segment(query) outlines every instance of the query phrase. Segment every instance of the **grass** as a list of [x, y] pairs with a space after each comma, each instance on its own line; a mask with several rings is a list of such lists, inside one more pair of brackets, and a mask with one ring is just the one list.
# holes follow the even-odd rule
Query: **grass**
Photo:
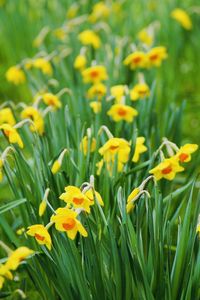
[[[0, 232], [2, 242], [13, 250], [21, 246], [26, 246], [35, 251], [30, 257], [22, 262], [14, 273], [15, 280], [6, 280], [0, 293], [0, 297], [11, 299], [21, 298], [20, 293], [24, 292], [28, 299], [83, 299], [171, 299], [200, 299], [199, 271], [200, 255], [199, 237], [196, 231], [200, 211], [198, 166], [200, 161], [199, 151], [193, 155], [190, 163], [184, 165], [185, 171], [176, 175], [173, 181], [164, 179], [157, 181], [151, 179], [142, 191], [147, 190], [134, 203], [136, 207], [128, 214], [126, 209], [127, 199], [134, 188], [139, 187], [148, 176], [151, 169], [160, 163], [159, 148], [162, 143], [162, 137], [166, 137], [179, 147], [187, 142], [199, 143], [198, 99], [199, 95], [198, 78], [199, 71], [197, 63], [199, 55], [198, 28], [200, 20], [199, 12], [191, 14], [193, 25], [192, 31], [186, 31], [174, 20], [170, 18], [170, 12], [176, 7], [180, 6], [191, 12], [198, 6], [198, 1], [187, 0], [183, 4], [177, 1], [156, 2], [152, 1], [124, 1], [118, 13], [112, 12], [109, 18], [91, 25], [87, 20], [77, 26], [67, 27], [69, 31], [63, 41], [56, 38], [54, 30], [65, 24], [73, 22], [66, 18], [66, 13], [72, 2], [60, 1], [38, 1], [8, 1], [0, 8], [1, 40], [0, 60], [3, 64], [1, 75], [3, 83], [0, 90], [2, 103], [13, 100], [6, 105], [11, 107], [17, 123], [21, 121], [22, 105], [16, 104], [21, 102], [32, 105], [34, 96], [45, 87], [46, 91], [56, 94], [67, 87], [67, 91], [60, 98], [62, 108], [52, 109], [41, 100], [38, 107], [42, 113], [49, 110], [44, 117], [44, 135], [30, 131], [30, 123], [25, 123], [17, 130], [25, 146], [21, 150], [18, 145], [9, 143], [5, 135], [1, 135], [0, 149], [2, 153], [9, 144], [12, 148], [3, 165], [3, 180], [0, 185]], [[131, 52], [131, 43], [139, 44], [137, 32], [156, 20], [159, 25], [155, 35], [154, 46], [166, 46], [168, 57], [159, 68], [143, 69], [145, 79], [150, 88], [150, 96], [145, 99], [133, 102], [126, 95], [126, 104], [135, 108], [139, 113], [133, 122], [115, 122], [106, 114], [114, 102], [106, 101], [110, 96], [110, 87], [117, 84], [126, 84], [131, 89], [137, 82], [139, 70], [130, 71], [122, 62]], [[89, 214], [83, 211], [77, 217], [88, 233], [87, 238], [78, 233], [74, 240], [70, 239], [65, 232], [59, 232], [49, 221], [55, 210], [66, 205], [59, 197], [67, 186], [81, 187], [83, 194], [84, 188], [83, 183], [91, 184], [91, 175], [94, 175], [94, 188], [100, 194], [104, 202], [103, 208], [99, 203], [93, 191], [94, 203]], [[81, 73], [73, 68], [73, 64], [82, 46], [77, 37], [80, 32], [89, 28], [97, 30], [103, 45], [95, 51], [91, 46], [87, 47], [87, 67], [94, 61], [106, 67], [108, 78], [105, 82], [108, 93], [102, 99], [102, 111], [96, 115], [90, 107], [86, 94], [90, 84], [84, 84]], [[104, 166], [98, 176], [96, 164], [102, 159], [98, 150], [109, 140], [105, 132], [99, 130], [104, 124], [115, 137], [122, 138], [130, 142], [130, 153], [122, 171], [117, 172], [120, 155], [115, 156], [112, 175]], [[45, 58], [53, 52], [51, 63], [54, 73], [49, 76], [36, 69], [27, 69], [23, 66], [27, 82], [16, 86], [6, 81], [5, 72], [10, 66], [18, 64], [26, 58], [33, 58], [39, 53], [44, 53]], [[38, 244], [35, 239], [24, 233], [18, 236], [17, 229], [35, 224], [42, 224], [47, 227], [52, 240], [52, 250]], [[87, 151], [86, 157], [80, 149], [81, 140], [87, 133], [87, 128], [91, 128], [92, 137], [96, 139], [96, 148], [94, 152]], [[138, 136], [143, 136], [148, 150], [142, 154], [138, 162], [132, 162]], [[32, 47], [33, 41], [44, 25], [49, 28], [48, 34], [39, 47]], [[47, 188], [50, 189], [47, 208], [42, 217], [37, 213]], [[91, 13], [93, 1], [86, 1], [79, 7], [78, 16]], [[51, 170], [53, 163], [57, 160], [64, 149], [67, 149], [60, 168], [54, 175]], [[5, 263], [7, 256], [5, 249], [0, 249], [1, 258], [0, 262]], [[170, 151], [163, 150], [165, 157], [169, 156]]]

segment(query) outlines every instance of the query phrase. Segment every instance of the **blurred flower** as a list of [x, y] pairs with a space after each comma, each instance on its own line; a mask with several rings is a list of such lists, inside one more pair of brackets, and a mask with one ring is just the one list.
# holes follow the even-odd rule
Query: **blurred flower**
[[0, 109], [0, 125], [3, 125], [1, 124], [6, 123], [12, 126], [16, 124], [16, 122], [11, 109], [9, 108], [2, 108], [4, 109]]
[[89, 16], [89, 18], [88, 18], [91, 23], [94, 23], [100, 19], [103, 19], [108, 17], [110, 13], [110, 8], [102, 1], [101, 1], [97, 3], [93, 6], [92, 12]]
[[8, 258], [8, 259], [5, 265], [10, 270], [16, 270], [21, 262], [34, 253], [34, 251], [26, 247], [20, 247], [18, 248], [12, 252]]
[[95, 114], [99, 113], [100, 111], [101, 113], [101, 107], [102, 107], [101, 103], [96, 101], [91, 101], [93, 102], [89, 102], [91, 103], [89, 104]]
[[157, 66], [155, 67], [160, 67], [162, 62], [162, 61], [166, 59], [168, 55], [167, 56], [167, 51], [165, 47], [161, 46], [157, 47], [155, 47], [150, 50], [147, 54], [148, 63], [147, 61], [147, 63], [148, 67]]
[[53, 215], [51, 218], [51, 222], [53, 222], [55, 223], [55, 227], [58, 231], [65, 232], [70, 239], [74, 240], [76, 236], [77, 232], [78, 232], [85, 237], [87, 237], [87, 232], [79, 220], [77, 220], [77, 217], [78, 213], [70, 209], [66, 208], [58, 208], [56, 211], [56, 215]]
[[179, 151], [176, 153], [175, 158], [176, 156], [181, 163], [185, 162], [189, 162], [191, 159], [191, 154], [195, 152], [196, 150], [197, 152], [198, 146], [197, 144], [185, 144], [184, 146], [180, 147]]
[[108, 77], [107, 72], [105, 67], [100, 65], [95, 65], [97, 66], [93, 66], [86, 69], [82, 72], [83, 80], [86, 83], [92, 82], [93, 83], [99, 83], [100, 81], [108, 79]]
[[154, 175], [154, 176], [157, 181], [163, 178], [167, 179], [168, 180], [173, 180], [175, 177], [177, 172], [178, 173], [184, 171], [184, 169], [183, 167], [179, 165], [179, 163], [177, 159], [173, 157], [165, 159], [161, 162], [161, 163], [154, 168], [149, 171], [149, 173]]
[[183, 28], [187, 30], [191, 30], [192, 28], [192, 22], [190, 17], [187, 13], [187, 12], [182, 9], [178, 8], [174, 9], [171, 13], [171, 17], [177, 21], [179, 23], [180, 23]]
[[115, 122], [120, 122], [118, 121], [125, 120], [127, 122], [131, 122], [135, 119], [133, 118], [138, 115], [138, 111], [130, 106], [122, 104], [113, 104], [110, 109], [107, 113]]
[[36, 224], [28, 227], [27, 235], [33, 236], [40, 245], [46, 245], [49, 250], [51, 250], [52, 243], [50, 234], [49, 234], [47, 229], [41, 224]]
[[140, 51], [136, 51], [127, 56], [125, 60], [124, 59], [124, 64], [129, 66], [130, 68], [131, 69], [142, 68], [146, 67], [146, 54], [144, 52]]
[[99, 174], [103, 165], [104, 161], [106, 164], [107, 169], [111, 175], [112, 173], [115, 161], [117, 158], [117, 172], [121, 172], [123, 168], [125, 163], [128, 161], [130, 150], [130, 144], [125, 139], [119, 138], [111, 138], [99, 149], [99, 153], [103, 156], [103, 160], [100, 161], [97, 165], [98, 169], [97, 173]]
[[5, 279], [6, 278], [10, 280], [14, 279], [13, 278], [13, 275], [12, 274], [6, 265], [7, 264], [2, 265], [4, 264], [0, 264], [0, 290], [2, 289]]
[[21, 116], [22, 119], [28, 119], [32, 120], [33, 124], [30, 125], [30, 130], [33, 132], [38, 132], [41, 136], [44, 132], [44, 121], [42, 116], [40, 112], [34, 107], [30, 107], [32, 106], [28, 107], [27, 107], [22, 111]]
[[16, 85], [18, 85], [24, 83], [26, 80], [25, 74], [23, 70], [22, 70], [20, 66], [13, 66], [9, 68], [6, 73], [6, 77], [7, 81], [14, 83]]
[[4, 124], [0, 126], [0, 130], [3, 130], [3, 132], [8, 139], [9, 141], [9, 143], [14, 144], [18, 144], [20, 148], [24, 148], [22, 147], [24, 146], [22, 140], [20, 136], [15, 128], [8, 124]]
[[106, 94], [106, 86], [102, 83], [98, 82], [100, 83], [96, 83], [88, 89], [87, 93], [87, 97], [88, 99], [92, 99], [96, 97], [97, 97], [98, 101], [99, 100]]
[[41, 70], [43, 74], [48, 75], [52, 75], [53, 71], [51, 64], [47, 59], [43, 58], [37, 58], [32, 62], [32, 66], [36, 68]]
[[140, 31], [139, 31], [138, 35], [138, 39], [143, 43], [148, 46], [151, 46], [153, 43], [153, 35], [148, 32], [148, 29], [145, 28], [143, 29]]
[[51, 93], [46, 93], [42, 95], [42, 98], [45, 104], [49, 106], [51, 106], [56, 109], [60, 108], [62, 105], [61, 101], [59, 100], [58, 96], [55, 95]]
[[120, 103], [124, 96], [127, 90], [127, 86], [125, 85], [114, 85], [116, 86], [112, 86], [110, 90], [112, 98], [113, 96], [114, 98], [116, 102], [116, 103]]
[[150, 95], [150, 91], [149, 86], [145, 83], [139, 83], [135, 85], [130, 91], [130, 99], [134, 101], [138, 100], [139, 99], [143, 99], [148, 96]]
[[94, 46], [92, 47], [96, 49], [100, 47], [101, 43], [101, 41], [99, 37], [94, 31], [90, 30], [85, 30], [79, 34], [78, 37], [82, 44], [85, 45], [89, 45]]
[[70, 19], [75, 18], [77, 14], [79, 9], [79, 5], [77, 3], [73, 3], [68, 9], [66, 15], [66, 17]]
[[132, 160], [134, 162], [138, 162], [140, 157], [140, 153], [141, 154], [147, 151], [147, 147], [144, 145], [145, 139], [144, 137], [137, 137], [136, 142], [134, 154]]
[[66, 33], [64, 29], [62, 28], [58, 28], [53, 31], [53, 35], [58, 39], [62, 41], [66, 38]]
[[84, 155], [86, 156], [88, 152], [89, 144], [90, 146], [90, 152], [94, 152], [96, 148], [96, 140], [97, 139], [93, 138], [89, 140], [88, 137], [89, 136], [84, 136], [80, 144], [80, 148], [82, 152], [83, 150]]
[[78, 55], [75, 59], [74, 64], [74, 68], [79, 70], [81, 71], [85, 68], [87, 61], [85, 55], [79, 54], [81, 55]]
[[72, 186], [68, 186], [66, 187], [65, 188], [65, 192], [60, 195], [59, 199], [63, 200], [68, 204], [74, 205], [72, 206], [75, 208], [80, 208], [89, 213], [90, 213], [90, 207], [92, 204], [89, 200], [81, 191], [78, 187]]

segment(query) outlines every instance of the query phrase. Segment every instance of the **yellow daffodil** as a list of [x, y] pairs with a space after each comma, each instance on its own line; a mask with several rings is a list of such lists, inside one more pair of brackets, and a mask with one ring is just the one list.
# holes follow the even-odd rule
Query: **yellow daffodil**
[[56, 109], [60, 108], [62, 105], [61, 101], [59, 100], [58, 96], [55, 95], [51, 93], [46, 93], [42, 95], [43, 100], [46, 105], [51, 106]]
[[89, 190], [85, 192], [85, 196], [92, 202], [93, 205], [95, 202], [95, 198], [101, 206], [104, 206], [104, 203], [100, 194], [96, 191], [93, 192], [92, 189], [89, 189]]
[[8, 268], [8, 265], [4, 264], [5, 265], [1, 264], [0, 265], [0, 276], [3, 276], [7, 278], [8, 279], [12, 280], [13, 279], [13, 275], [12, 274]]
[[94, 31], [90, 30], [85, 30], [79, 34], [78, 37], [82, 44], [85, 45], [90, 45], [94, 47], [92, 48], [98, 49], [100, 47], [101, 43], [101, 41], [99, 37]]
[[178, 173], [184, 171], [184, 169], [183, 167], [179, 165], [179, 163], [177, 159], [173, 157], [165, 159], [159, 165], [149, 171], [149, 173], [154, 175], [154, 176], [157, 181], [163, 178], [167, 179], [168, 180], [173, 180], [175, 177], [177, 172]]
[[90, 104], [90, 106], [95, 114], [97, 114], [101, 112], [102, 104], [101, 103], [96, 101], [92, 101]]
[[66, 33], [64, 29], [62, 28], [58, 28], [53, 31], [53, 35], [58, 39], [62, 41], [64, 41], [64, 40], [66, 37]]
[[68, 150], [66, 149], [64, 149], [60, 154], [59, 156], [54, 162], [51, 168], [51, 172], [54, 174], [56, 174], [60, 169], [61, 168], [64, 157]]
[[30, 106], [31, 107], [27, 107], [22, 111], [21, 116], [22, 119], [28, 119], [32, 120], [33, 124], [30, 125], [30, 130], [33, 132], [38, 132], [41, 136], [44, 132], [44, 121], [42, 116], [40, 112], [35, 108]]
[[137, 196], [139, 194], [140, 190], [139, 188], [135, 188], [128, 197], [127, 202], [126, 209], [127, 213], [131, 213], [129, 212], [134, 208], [135, 204], [134, 205], [134, 200]]
[[101, 1], [97, 3], [93, 6], [92, 12], [89, 16], [89, 18], [88, 18], [91, 23], [94, 23], [101, 19], [104, 19], [108, 17], [110, 13], [110, 8], [102, 1]]
[[77, 3], [73, 3], [68, 9], [66, 15], [66, 16], [68, 19], [72, 19], [75, 18], [77, 14], [79, 9], [79, 5]]
[[89, 145], [90, 143], [90, 152], [94, 152], [96, 148], [96, 140], [97, 139], [93, 138], [89, 141], [87, 136], [84, 136], [80, 144], [80, 148], [82, 152], [83, 150], [84, 155], [86, 156], [88, 152]]
[[100, 65], [95, 65], [97, 66], [93, 66], [86, 69], [82, 72], [83, 80], [86, 83], [99, 83], [100, 81], [108, 79], [108, 77], [107, 72], [105, 67]]
[[94, 99], [96, 96], [97, 100], [101, 100], [101, 99], [106, 93], [106, 87], [103, 83], [99, 82], [100, 83], [97, 83], [93, 85], [88, 89], [87, 94], [87, 98], [90, 99]]
[[46, 245], [49, 250], [51, 250], [52, 244], [51, 236], [50, 235], [47, 229], [41, 224], [36, 224], [28, 227], [27, 235], [32, 236], [34, 237], [37, 242], [41, 245]]
[[81, 191], [78, 187], [72, 186], [69, 186], [65, 187], [65, 192], [61, 194], [62, 195], [58, 198], [64, 201], [68, 204], [73, 205], [74, 208], [78, 208], [82, 209], [87, 212], [90, 213], [90, 206], [93, 204], [89, 200]]
[[81, 72], [84, 68], [85, 70], [85, 68], [87, 61], [86, 56], [81, 54], [79, 55], [75, 58], [74, 64], [74, 68], [80, 70]]
[[26, 80], [25, 74], [23, 70], [22, 71], [21, 67], [17, 66], [13, 66], [9, 68], [6, 73], [6, 77], [7, 81], [14, 83], [16, 85], [18, 85], [24, 83]]
[[150, 91], [149, 86], [145, 83], [139, 83], [135, 85], [130, 91], [130, 99], [134, 101], [137, 101], [139, 99], [144, 99], [144, 98], [149, 96], [150, 95]]
[[125, 120], [127, 122], [131, 122], [135, 119], [133, 118], [138, 115], [138, 114], [137, 110], [131, 107], [123, 104], [113, 104], [110, 109], [107, 113], [115, 122], [120, 122], [118, 121]]
[[111, 96], [114, 97], [114, 98], [116, 102], [116, 103], [120, 103], [124, 96], [126, 92], [127, 87], [125, 86], [127, 85], [114, 85], [116, 86], [112, 86], [110, 90]]
[[139, 31], [138, 35], [138, 39], [144, 44], [148, 46], [151, 46], [153, 42], [153, 35], [149, 33], [147, 29], [141, 29], [143, 30]]
[[128, 161], [130, 150], [130, 144], [125, 140], [121, 138], [110, 138], [99, 150], [99, 152], [103, 158], [97, 165], [98, 169], [97, 173], [99, 174], [103, 165], [104, 161], [106, 163], [106, 167], [110, 174], [112, 174], [113, 169], [115, 160], [117, 157], [117, 171], [120, 172], [123, 170], [124, 164]]
[[148, 62], [147, 63], [148, 67], [157, 66], [155, 67], [160, 67], [162, 62], [162, 61], [166, 59], [168, 55], [167, 56], [167, 51], [165, 47], [161, 46], [157, 47], [155, 47], [150, 50], [147, 54], [147, 58]]
[[13, 126], [17, 123], [16, 122], [11, 109], [9, 108], [4, 108], [0, 110], [0, 125], [4, 124], [5, 123], [9, 124], [9, 125]]
[[14, 279], [13, 278], [13, 275], [12, 274], [6, 265], [7, 264], [2, 265], [4, 264], [0, 264], [0, 290], [1, 290], [5, 281], [5, 277], [6, 278], [10, 280]]
[[130, 69], [142, 68], [146, 67], [146, 63], [147, 59], [146, 58], [146, 54], [144, 52], [140, 51], [136, 51], [127, 56], [125, 60], [124, 59], [124, 64], [130, 67]]
[[184, 146], [180, 147], [179, 151], [176, 154], [176, 156], [181, 163], [188, 162], [191, 160], [191, 154], [195, 152], [196, 150], [197, 152], [198, 146], [197, 144], [185, 144]]
[[24, 148], [22, 147], [24, 146], [22, 140], [20, 136], [15, 128], [8, 124], [4, 124], [0, 126], [0, 130], [3, 130], [4, 133], [7, 138], [8, 138], [9, 142], [9, 143], [14, 144], [18, 144], [20, 148]]
[[21, 262], [34, 253], [34, 251], [26, 247], [20, 247], [18, 248], [12, 252], [8, 258], [8, 259], [5, 265], [10, 270], [16, 270]]
[[132, 160], [134, 162], [138, 162], [140, 157], [140, 153], [141, 154], [147, 151], [147, 147], [144, 145], [145, 139], [144, 137], [137, 137], [136, 142], [134, 154]]
[[52, 75], [53, 71], [51, 64], [47, 59], [43, 58], [39, 58], [35, 59], [32, 63], [32, 66], [36, 68], [37, 69], [41, 70], [43, 74], [48, 75]]
[[59, 208], [56, 210], [56, 214], [51, 217], [51, 222], [55, 223], [55, 227], [58, 231], [65, 232], [70, 239], [74, 240], [77, 234], [78, 231], [82, 236], [87, 237], [87, 232], [79, 220], [77, 220], [78, 213], [70, 209], [66, 208]]
[[177, 21], [179, 23], [180, 23], [183, 28], [187, 30], [191, 30], [192, 28], [192, 21], [190, 17], [187, 12], [182, 9], [178, 8], [174, 9], [171, 13], [171, 17]]
[[55, 174], [60, 170], [61, 166], [60, 162], [57, 160], [55, 160], [52, 166], [51, 171], [54, 175]]

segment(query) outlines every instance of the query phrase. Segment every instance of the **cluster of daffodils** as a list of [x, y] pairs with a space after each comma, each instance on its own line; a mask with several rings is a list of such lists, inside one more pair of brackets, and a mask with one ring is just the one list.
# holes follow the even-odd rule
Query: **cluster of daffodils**
[[[159, 154], [160, 152], [161, 161], [156, 167], [149, 171], [149, 173], [154, 175], [156, 180], [160, 180], [160, 179], [164, 178], [168, 180], [173, 180], [175, 177], [177, 173], [184, 171], [184, 167], [183, 164], [189, 162], [191, 159], [191, 154], [195, 152], [198, 148], [198, 144], [186, 144], [178, 149], [177, 145], [165, 139], [158, 151]], [[165, 159], [162, 149], [165, 145], [169, 157]]]
[[[52, 225], [55, 225], [56, 230], [61, 232], [65, 232], [70, 239], [74, 240], [78, 232], [84, 237], [87, 237], [88, 234], [81, 222], [81, 214], [85, 213], [87, 215], [91, 213], [91, 207], [96, 203], [101, 206], [105, 206], [104, 205], [101, 195], [94, 189], [93, 178], [91, 175], [91, 183], [85, 183], [79, 188], [75, 186], [68, 186], [65, 188], [65, 192], [60, 195], [59, 199], [65, 202], [67, 206], [56, 209], [50, 219], [50, 222], [45, 226], [41, 224], [36, 224], [28, 227], [27, 235], [34, 237], [37, 242], [41, 245], [45, 245], [50, 251], [52, 247], [52, 240], [48, 230]], [[48, 190], [44, 197], [39, 209], [39, 215], [41, 216], [45, 213], [47, 205], [50, 205], [47, 198], [49, 191]]]
[[9, 255], [6, 259], [6, 261], [4, 264], [0, 264], [0, 289], [2, 288], [4, 283], [6, 279], [11, 280], [13, 280], [13, 271], [16, 271], [20, 264], [24, 262], [23, 261], [29, 257], [34, 254], [34, 251], [24, 246], [22, 247], [17, 248], [15, 251], [13, 251], [9, 249], [0, 241], [0, 246], [1, 246], [7, 250], [8, 250]]

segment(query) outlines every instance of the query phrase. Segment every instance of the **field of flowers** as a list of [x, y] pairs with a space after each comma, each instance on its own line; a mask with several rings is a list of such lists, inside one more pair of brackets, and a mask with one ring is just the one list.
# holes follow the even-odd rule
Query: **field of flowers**
[[155, 299], [178, 300], [200, 300], [200, 193], [199, 164], [200, 92], [198, 63], [200, 56], [199, 28], [200, 24], [200, 3], [196, 0], [177, 1], [135, 0], [102, 1], [82, 0], [78, 1], [54, 0], [0, 0], [0, 75], [1, 79], [0, 94], [0, 299], [61, 300], [151, 300]]

